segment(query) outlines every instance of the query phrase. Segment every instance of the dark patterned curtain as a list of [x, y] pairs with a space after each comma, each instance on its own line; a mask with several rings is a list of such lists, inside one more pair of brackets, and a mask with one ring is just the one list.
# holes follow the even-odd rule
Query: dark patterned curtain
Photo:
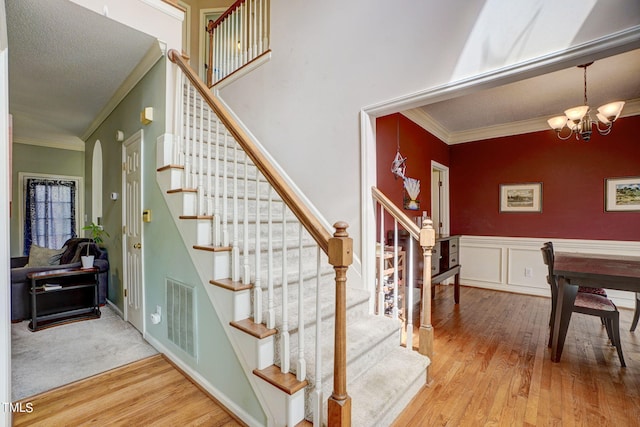
[[65, 241], [75, 235], [76, 215], [75, 197], [76, 193], [76, 182], [68, 180], [58, 180], [42, 178], [27, 179], [26, 190], [26, 196], [24, 238], [24, 255], [28, 255], [32, 244], [53, 249], [60, 249]]

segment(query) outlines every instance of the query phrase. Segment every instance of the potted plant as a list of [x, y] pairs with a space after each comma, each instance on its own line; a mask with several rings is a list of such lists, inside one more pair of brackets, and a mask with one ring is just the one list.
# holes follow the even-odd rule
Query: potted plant
[[[103, 227], [92, 222], [92, 223], [82, 228], [90, 232], [92, 242], [98, 245], [102, 244], [104, 241], [104, 237], [110, 237]], [[94, 256], [89, 254], [90, 244], [86, 244], [87, 252], [85, 256], [81, 256], [82, 268], [89, 268], [93, 267]]]

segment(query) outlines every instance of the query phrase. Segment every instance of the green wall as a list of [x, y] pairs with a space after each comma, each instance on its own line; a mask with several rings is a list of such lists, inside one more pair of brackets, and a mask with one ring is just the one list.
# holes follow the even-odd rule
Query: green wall
[[[22, 249], [20, 245], [20, 233], [19, 208], [21, 185], [18, 178], [20, 172], [55, 175], [77, 176], [84, 177], [85, 169], [85, 153], [81, 151], [52, 148], [34, 145], [14, 143], [12, 157], [12, 199], [10, 229], [10, 256], [22, 256]], [[78, 218], [78, 234], [81, 234], [81, 229], [84, 224], [83, 218]]]
[[[120, 310], [124, 311], [124, 302], [122, 288], [122, 198], [112, 202], [109, 197], [110, 192], [122, 193], [122, 144], [115, 141], [116, 130], [124, 130], [125, 140], [142, 128], [143, 132], [143, 208], [152, 210], [152, 221], [143, 225], [143, 245], [145, 301], [147, 320], [158, 304], [163, 308], [162, 312], [166, 314], [165, 281], [167, 277], [195, 286], [196, 302], [198, 361], [186, 355], [167, 338], [166, 315], [158, 326], [146, 321], [147, 333], [167, 348], [255, 419], [266, 423], [266, 418], [257, 399], [228, 339], [193, 264], [156, 181], [156, 147], [158, 137], [163, 135], [165, 127], [165, 98], [166, 60], [164, 56], [126, 97], [88, 140], [86, 146], [87, 188], [91, 188], [91, 160], [96, 139], [101, 141], [103, 156], [103, 225], [111, 237], [106, 240], [111, 267], [109, 298]], [[154, 121], [147, 126], [140, 123], [140, 111], [145, 107], [154, 107]], [[89, 196], [86, 201], [87, 213], [91, 217]]]

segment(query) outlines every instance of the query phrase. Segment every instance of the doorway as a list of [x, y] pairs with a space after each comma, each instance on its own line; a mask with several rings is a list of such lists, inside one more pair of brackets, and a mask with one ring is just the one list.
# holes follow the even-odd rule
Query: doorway
[[450, 230], [449, 221], [449, 168], [439, 163], [432, 160], [431, 163], [432, 178], [431, 185], [431, 207], [433, 227], [437, 235], [448, 235]]

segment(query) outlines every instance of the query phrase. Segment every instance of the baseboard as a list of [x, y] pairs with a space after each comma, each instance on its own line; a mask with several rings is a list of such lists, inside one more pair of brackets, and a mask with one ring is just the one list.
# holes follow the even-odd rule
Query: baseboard
[[119, 316], [124, 319], [124, 313], [112, 302], [108, 299], [107, 298], [106, 303], [118, 316]]
[[196, 383], [217, 400], [221, 405], [225, 407], [243, 422], [250, 426], [260, 426], [264, 424], [255, 419], [252, 415], [248, 414], [245, 410], [229, 399], [225, 394], [210, 383], [199, 373], [189, 366], [183, 363], [181, 359], [160, 342], [149, 334], [144, 335], [145, 340], [174, 364], [186, 375], [194, 382]]

